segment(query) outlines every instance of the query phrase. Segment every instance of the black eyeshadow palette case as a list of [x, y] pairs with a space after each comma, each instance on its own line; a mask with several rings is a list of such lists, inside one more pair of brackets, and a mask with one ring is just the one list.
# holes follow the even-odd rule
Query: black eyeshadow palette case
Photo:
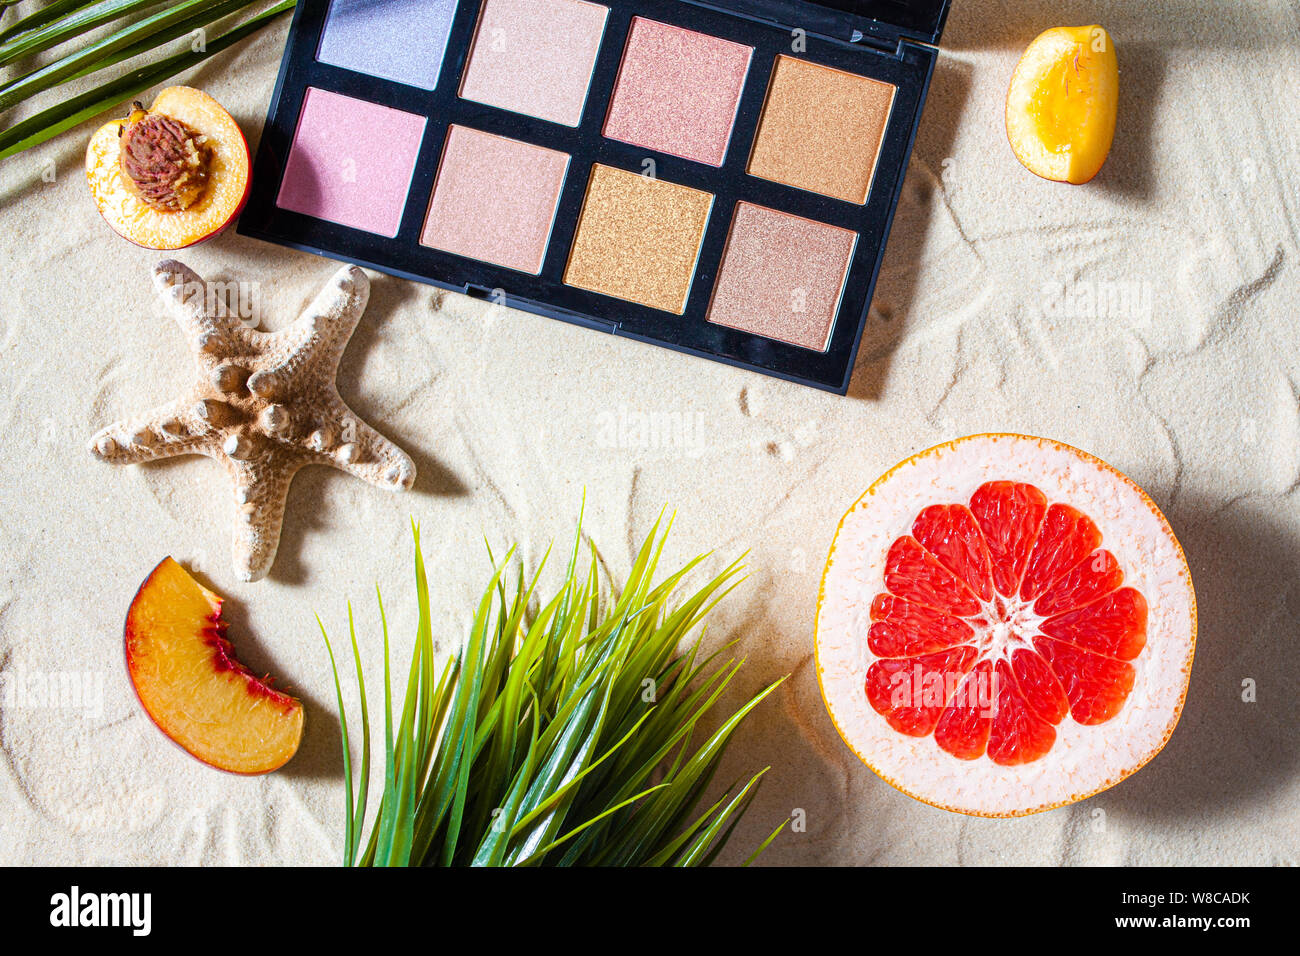
[[[594, 0], [609, 11], [578, 127], [574, 128], [461, 98], [460, 88], [479, 22], [481, 0], [461, 0], [455, 9], [436, 86], [430, 91], [317, 60], [332, 0], [299, 0], [255, 163], [251, 192], [237, 232], [580, 325], [840, 394], [846, 394], [937, 54], [949, 0], [827, 0], [815, 3], [796, 0]], [[603, 132], [634, 18], [653, 20], [753, 48], [724, 159], [718, 167], [610, 139]], [[421, 240], [450, 126], [455, 125], [561, 152], [570, 156], [539, 275], [431, 248]], [[395, 238], [283, 208], [277, 204], [308, 88], [336, 93], [427, 118]], [[681, 314], [570, 284], [565, 279], [594, 164], [644, 174], [714, 196]], [[824, 351], [708, 320], [737, 205], [745, 202], [857, 234]], [[863, 204], [753, 175], [748, 170], [778, 56], [792, 58], [893, 85], [895, 89], [866, 198]]]

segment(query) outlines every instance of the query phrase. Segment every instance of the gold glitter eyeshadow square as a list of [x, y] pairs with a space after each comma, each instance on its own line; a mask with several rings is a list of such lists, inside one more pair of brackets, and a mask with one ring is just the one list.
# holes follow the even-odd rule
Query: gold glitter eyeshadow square
[[710, 193], [600, 164], [594, 164], [564, 278], [565, 284], [679, 315], [684, 313], [714, 197]]
[[896, 92], [895, 85], [783, 55], [777, 57], [747, 171], [757, 177], [861, 205], [867, 201]]
[[706, 321], [817, 351], [825, 352], [835, 323], [858, 235], [852, 231], [746, 202], [738, 202]]

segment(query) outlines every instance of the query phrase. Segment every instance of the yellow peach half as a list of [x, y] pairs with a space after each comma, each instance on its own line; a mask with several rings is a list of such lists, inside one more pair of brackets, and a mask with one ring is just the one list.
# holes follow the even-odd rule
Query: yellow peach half
[[126, 180], [121, 168], [123, 133], [141, 110], [102, 126], [92, 137], [86, 153], [86, 171], [92, 197], [100, 213], [117, 233], [141, 247], [158, 250], [173, 250], [188, 247], [216, 235], [238, 216], [248, 196], [251, 164], [247, 141], [233, 118], [215, 99], [201, 91], [186, 87], [170, 87], [161, 91], [147, 112], [171, 117], [202, 136], [209, 152], [206, 188], [196, 202], [182, 210], [152, 208]]
[[1087, 183], [1100, 171], [1111, 149], [1116, 127], [1119, 89], [1118, 62], [1113, 41], [1107, 31], [1099, 25], [1051, 28], [1034, 39], [1015, 68], [1006, 103], [1006, 126], [1008, 138], [1018, 160], [1033, 173], [1048, 180], [1076, 184]]

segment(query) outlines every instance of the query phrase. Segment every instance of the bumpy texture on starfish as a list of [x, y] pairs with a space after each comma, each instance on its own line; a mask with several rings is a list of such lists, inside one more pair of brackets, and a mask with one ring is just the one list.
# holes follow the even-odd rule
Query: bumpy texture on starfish
[[197, 453], [223, 463], [234, 484], [236, 522], [233, 549], [235, 571], [248, 582], [264, 577], [273, 563], [279, 541], [289, 486], [298, 469], [311, 464], [329, 465], [386, 489], [405, 490], [412, 486], [417, 469], [409, 456], [357, 417], [342, 400], [336, 388], [337, 368], [369, 299], [369, 279], [357, 266], [343, 267], [294, 324], [273, 334], [256, 331], [222, 309], [199, 276], [178, 261], [167, 260], [154, 267], [154, 286], [185, 333], [196, 358], [197, 378], [179, 400], [158, 408], [139, 419], [118, 422], [100, 431], [90, 442], [90, 452], [103, 461], [126, 465]]

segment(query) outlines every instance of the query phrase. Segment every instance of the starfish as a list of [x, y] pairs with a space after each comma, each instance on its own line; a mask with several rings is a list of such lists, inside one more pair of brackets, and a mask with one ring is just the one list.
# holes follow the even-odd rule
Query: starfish
[[224, 465], [233, 483], [235, 503], [234, 568], [242, 580], [253, 581], [266, 577], [277, 551], [290, 483], [302, 466], [328, 465], [389, 490], [410, 489], [417, 471], [409, 456], [353, 413], [339, 395], [335, 381], [340, 360], [369, 300], [369, 279], [356, 265], [341, 269], [292, 326], [270, 334], [252, 329], [230, 313], [195, 272], [175, 260], [159, 262], [153, 271], [154, 288], [187, 337], [196, 362], [196, 377], [181, 397], [138, 418], [112, 424], [92, 437], [88, 448], [100, 460], [116, 464], [134, 464], [185, 455], [207, 455]]

